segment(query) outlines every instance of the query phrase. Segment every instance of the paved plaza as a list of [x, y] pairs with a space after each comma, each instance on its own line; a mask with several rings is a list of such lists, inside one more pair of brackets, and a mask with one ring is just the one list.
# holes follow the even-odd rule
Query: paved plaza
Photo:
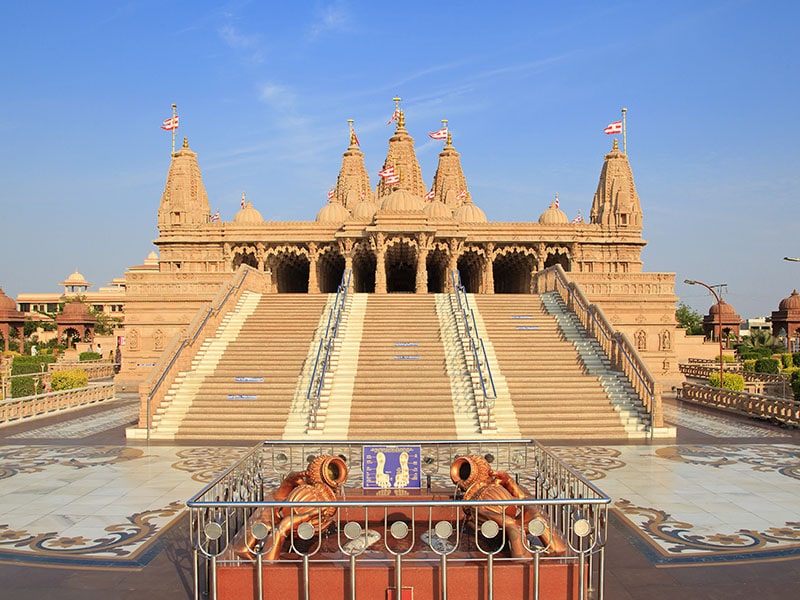
[[[193, 598], [193, 587], [185, 501], [245, 452], [251, 444], [209, 445], [164, 445], [126, 441], [124, 431], [138, 416], [137, 398], [128, 394], [103, 405], [0, 428], [0, 597], [46, 600], [147, 598], [151, 600]], [[605, 587], [608, 600], [645, 599], [708, 600], [726, 598], [788, 599], [797, 597], [800, 591], [800, 435], [797, 431], [689, 406], [670, 398], [665, 407], [666, 422], [677, 427], [677, 440], [647, 443], [547, 444], [554, 452], [584, 474], [612, 498]]]

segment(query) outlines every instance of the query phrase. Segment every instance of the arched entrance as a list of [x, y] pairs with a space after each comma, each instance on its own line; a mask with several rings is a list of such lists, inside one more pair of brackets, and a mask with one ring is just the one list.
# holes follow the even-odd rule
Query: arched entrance
[[317, 261], [317, 268], [319, 288], [321, 293], [335, 293], [341, 281], [345, 266], [345, 259], [340, 253], [332, 248], [328, 247], [321, 252]]
[[386, 287], [388, 293], [407, 292], [415, 293], [416, 287], [417, 257], [415, 246], [405, 240], [399, 240], [387, 248], [385, 261], [386, 277]]
[[458, 259], [457, 264], [462, 284], [468, 293], [480, 293], [482, 289], [483, 271], [484, 257], [474, 250], [467, 250]]
[[376, 258], [372, 251], [368, 248], [366, 244], [358, 244], [354, 252], [353, 259], [353, 289], [358, 293], [375, 293], [375, 282]]
[[309, 261], [306, 255], [299, 252], [291, 251], [283, 251], [274, 255], [273, 260], [273, 273], [278, 293], [308, 293]]
[[570, 261], [568, 257], [565, 252], [561, 251], [555, 251], [547, 256], [544, 266], [546, 268], [559, 264], [566, 272], [570, 272]]
[[536, 266], [533, 255], [517, 250], [495, 256], [493, 264], [494, 292], [499, 294], [506, 293], [531, 293], [532, 273], [536, 270]]
[[448, 275], [447, 269], [448, 261], [448, 254], [445, 249], [437, 248], [430, 251], [426, 260], [427, 276], [427, 289], [429, 293], [443, 293], [446, 288], [446, 283]]
[[235, 272], [242, 264], [247, 265], [257, 269], [258, 267], [258, 261], [256, 257], [255, 249], [251, 247], [238, 247], [234, 249], [234, 255], [232, 263], [232, 267]]

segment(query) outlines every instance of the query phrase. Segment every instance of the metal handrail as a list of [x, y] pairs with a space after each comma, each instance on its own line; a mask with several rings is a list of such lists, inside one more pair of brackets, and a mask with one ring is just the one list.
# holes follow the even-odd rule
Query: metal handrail
[[[474, 311], [469, 305], [469, 300], [465, 289], [461, 282], [460, 273], [455, 269], [451, 274], [458, 306], [458, 311], [464, 324], [476, 365], [483, 395], [483, 403], [487, 410], [487, 416], [493, 405], [493, 401], [498, 397], [484, 342], [478, 334], [478, 329]], [[487, 381], [490, 386], [487, 388]]]
[[341, 283], [338, 287], [333, 305], [329, 311], [324, 335], [319, 342], [311, 377], [305, 398], [310, 401], [309, 408], [309, 422], [312, 427], [316, 426], [320, 398], [324, 381], [324, 376], [329, 367], [331, 354], [335, 340], [338, 335], [339, 327], [346, 302], [353, 272], [347, 269], [343, 274]]
[[615, 331], [599, 307], [589, 303], [576, 283], [569, 281], [561, 265], [556, 265], [536, 274], [536, 288], [541, 293], [539, 281], [545, 281], [545, 287], [550, 288], [545, 277], [553, 276], [552, 291], [558, 292], [570, 310], [576, 314], [589, 334], [596, 338], [616, 369], [620, 370], [631, 380], [650, 415], [652, 428], [663, 426], [663, 416], [661, 412], [661, 396], [660, 387], [623, 332]]

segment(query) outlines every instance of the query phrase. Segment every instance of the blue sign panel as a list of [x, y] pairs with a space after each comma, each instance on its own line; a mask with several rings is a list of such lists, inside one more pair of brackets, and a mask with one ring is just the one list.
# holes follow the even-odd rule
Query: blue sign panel
[[421, 451], [420, 446], [363, 446], [363, 488], [368, 489], [391, 489], [420, 488], [420, 459]]

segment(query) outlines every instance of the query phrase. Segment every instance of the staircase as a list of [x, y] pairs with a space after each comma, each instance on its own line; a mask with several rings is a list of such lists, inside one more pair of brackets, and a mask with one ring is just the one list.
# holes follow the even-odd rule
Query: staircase
[[[387, 295], [368, 295], [358, 353], [358, 359], [355, 379], [352, 383], [352, 397], [349, 407], [349, 424], [347, 435], [348, 439], [457, 439], [458, 435], [450, 377], [446, 370], [447, 361], [441, 336], [434, 295], [391, 294]], [[332, 402], [330, 410], [335, 411]]]
[[246, 291], [236, 308], [225, 317], [215, 336], [206, 340], [194, 361], [190, 371], [179, 375], [153, 419], [152, 439], [196, 440], [228, 439], [245, 440], [278, 439], [282, 436], [300, 380], [300, 375], [311, 349], [312, 341], [329, 297], [325, 294], [279, 294], [262, 295]]
[[645, 427], [636, 411], [627, 411], [632, 389], [626, 389], [610, 368], [607, 359], [591, 351], [592, 343], [583, 331], [576, 328], [564, 309], [558, 313], [558, 319], [549, 313], [545, 305], [554, 312], [558, 307], [554, 297], [544, 299], [536, 295], [480, 295], [471, 297], [481, 336], [491, 341], [499, 368], [506, 382], [521, 436], [539, 439], [610, 439], [646, 437]]

